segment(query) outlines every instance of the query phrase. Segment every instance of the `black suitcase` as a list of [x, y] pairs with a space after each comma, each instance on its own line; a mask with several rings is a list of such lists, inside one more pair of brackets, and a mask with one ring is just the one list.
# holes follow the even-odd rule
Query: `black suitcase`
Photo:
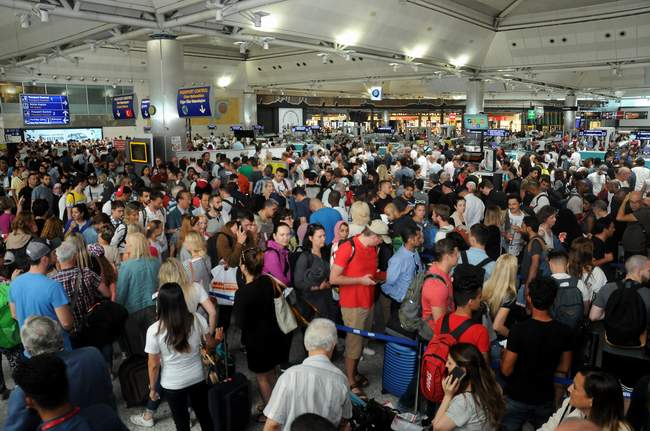
[[127, 358], [119, 367], [118, 374], [122, 394], [128, 408], [144, 405], [147, 401], [149, 396], [148, 381], [148, 373], [147, 358], [142, 356], [136, 355]]
[[[246, 376], [241, 373], [234, 373], [233, 377], [228, 377], [230, 367], [225, 366], [223, 371], [226, 373], [226, 379], [221, 381], [216, 384], [211, 386], [208, 391], [208, 402], [209, 410], [214, 426], [214, 431], [243, 431], [247, 426], [250, 420], [251, 409], [250, 385]], [[225, 357], [228, 358], [228, 352], [227, 343], [224, 342], [225, 352]]]

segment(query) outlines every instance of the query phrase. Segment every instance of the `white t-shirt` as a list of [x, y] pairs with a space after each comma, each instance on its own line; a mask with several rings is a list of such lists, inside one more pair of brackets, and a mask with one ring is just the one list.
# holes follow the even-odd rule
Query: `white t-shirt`
[[592, 189], [594, 195], [598, 195], [602, 190], [605, 185], [608, 177], [604, 174], [602, 174], [598, 171], [588, 174], [587, 179], [592, 182], [593, 187], [593, 191]]
[[145, 352], [149, 354], [160, 354], [161, 358], [161, 384], [164, 389], [177, 390], [186, 388], [200, 382], [205, 378], [200, 354], [201, 336], [208, 333], [208, 326], [206, 320], [201, 316], [195, 313], [193, 315], [195, 319], [192, 328], [188, 341], [191, 350], [181, 353], [166, 344], [165, 340], [166, 334], [166, 329], [159, 332], [160, 321], [157, 321], [148, 328], [146, 336]]
[[592, 300], [595, 296], [600, 290], [608, 281], [606, 275], [600, 267], [594, 267], [591, 272], [587, 272], [583, 273], [581, 279], [584, 284], [586, 289], [590, 295], [589, 299]]
[[642, 188], [645, 182], [650, 176], [650, 170], [644, 166], [638, 166], [631, 169], [634, 174], [635, 174], [636, 178], [635, 187], [635, 191], [640, 191]]

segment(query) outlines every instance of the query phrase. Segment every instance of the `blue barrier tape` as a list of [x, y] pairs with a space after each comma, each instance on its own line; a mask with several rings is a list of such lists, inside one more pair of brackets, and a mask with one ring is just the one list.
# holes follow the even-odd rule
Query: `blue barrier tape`
[[386, 334], [370, 332], [363, 330], [352, 328], [342, 325], [336, 325], [338, 330], [365, 337], [375, 339], [391, 342], [411, 347], [417, 347], [418, 343], [414, 340], [408, 339], [409, 338], [391, 336]]

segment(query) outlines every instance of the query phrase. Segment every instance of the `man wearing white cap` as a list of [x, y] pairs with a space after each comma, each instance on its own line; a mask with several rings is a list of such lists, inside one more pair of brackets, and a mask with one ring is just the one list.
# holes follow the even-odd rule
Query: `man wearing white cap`
[[[377, 248], [383, 240], [387, 245], [392, 242], [388, 232], [388, 226], [380, 220], [374, 220], [362, 233], [340, 244], [335, 256], [330, 275], [330, 284], [340, 286], [340, 302], [343, 320], [346, 326], [363, 330], [371, 330], [375, 293], [375, 285], [379, 277], [377, 265]], [[363, 340], [361, 336], [348, 333], [345, 342], [345, 366], [348, 383], [352, 392], [361, 397], [366, 396], [361, 388], [368, 385], [368, 379], [358, 372], [358, 364], [363, 348]]]

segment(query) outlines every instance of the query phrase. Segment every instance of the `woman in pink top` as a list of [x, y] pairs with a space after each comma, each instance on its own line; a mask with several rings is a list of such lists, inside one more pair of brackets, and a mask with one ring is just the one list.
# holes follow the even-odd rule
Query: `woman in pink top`
[[0, 200], [0, 212], [1, 210], [0, 219], [0, 234], [6, 237], [9, 233], [11, 229], [11, 224], [15, 217], [12, 213], [13, 206], [13, 201], [9, 197], [5, 197]]

